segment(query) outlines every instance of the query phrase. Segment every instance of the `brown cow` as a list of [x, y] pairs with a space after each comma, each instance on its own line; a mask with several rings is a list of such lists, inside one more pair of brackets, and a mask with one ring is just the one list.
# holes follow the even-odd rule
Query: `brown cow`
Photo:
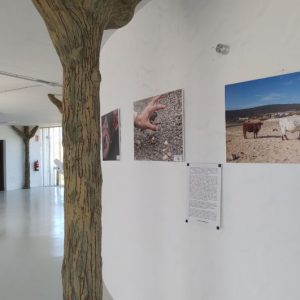
[[263, 124], [262, 122], [247, 122], [243, 123], [243, 134], [245, 139], [247, 139], [246, 133], [249, 132], [253, 132], [254, 134], [254, 139], [257, 138], [257, 135]]

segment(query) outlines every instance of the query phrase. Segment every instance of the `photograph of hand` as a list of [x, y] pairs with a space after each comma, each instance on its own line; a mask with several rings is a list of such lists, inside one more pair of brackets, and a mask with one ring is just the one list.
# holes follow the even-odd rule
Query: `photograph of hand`
[[178, 90], [134, 102], [134, 110], [133, 114], [134, 124], [134, 152], [135, 160], [173, 161], [183, 161], [184, 148], [183, 129], [183, 90]]

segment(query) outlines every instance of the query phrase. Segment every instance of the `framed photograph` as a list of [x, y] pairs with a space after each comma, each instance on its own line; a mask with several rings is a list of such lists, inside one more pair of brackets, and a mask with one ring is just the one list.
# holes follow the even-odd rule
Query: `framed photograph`
[[225, 86], [226, 126], [226, 150], [227, 162], [246, 163], [300, 163], [300, 142], [299, 138], [300, 126], [300, 72], [283, 75], [228, 85]]
[[102, 142], [102, 158], [104, 161], [109, 160], [115, 161], [116, 160], [120, 160], [120, 109], [116, 109], [106, 114], [101, 117]]
[[184, 127], [183, 104], [183, 90], [181, 89], [134, 102], [134, 156], [135, 160], [168, 161], [183, 161], [184, 157]]

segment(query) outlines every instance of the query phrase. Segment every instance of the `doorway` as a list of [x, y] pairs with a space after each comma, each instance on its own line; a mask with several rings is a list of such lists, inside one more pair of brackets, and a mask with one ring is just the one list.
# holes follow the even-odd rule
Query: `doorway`
[[4, 191], [5, 190], [4, 175], [4, 141], [2, 140], [0, 140], [0, 191]]
[[63, 157], [62, 136], [62, 127], [52, 127], [50, 128], [41, 128], [40, 132], [41, 134], [41, 140], [42, 144], [41, 151], [42, 160], [41, 162], [41, 166], [43, 177], [43, 186], [54, 186], [60, 185], [60, 186], [64, 185], [64, 178], [62, 172], [59, 170], [62, 170]]

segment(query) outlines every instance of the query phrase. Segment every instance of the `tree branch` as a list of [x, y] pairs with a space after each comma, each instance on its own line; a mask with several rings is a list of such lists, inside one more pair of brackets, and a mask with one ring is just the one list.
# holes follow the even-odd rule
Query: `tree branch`
[[35, 128], [34, 126], [30, 132], [29, 136], [29, 140], [30, 139], [35, 135], [39, 127], [40, 126], [35, 126]]
[[61, 114], [62, 112], [63, 114], [62, 105], [62, 101], [61, 101], [58, 99], [52, 94], [48, 94], [48, 97], [51, 102], [57, 107]]
[[20, 129], [13, 125], [11, 125], [11, 127], [15, 132], [16, 134], [17, 132], [17, 136], [18, 135], [23, 139], [27, 138], [26, 137], [24, 133], [24, 131], [23, 133]]
[[[102, 21], [107, 17], [108, 22], [104, 29], [118, 29], [128, 24], [133, 17], [135, 8], [141, 0], [111, 0], [107, 1], [93, 0], [76, 1], [72, 0], [62, 0], [58, 1], [48, 0], [31, 0], [46, 22], [47, 27], [51, 35], [55, 32], [57, 27], [60, 27], [64, 35], [70, 37], [70, 31], [78, 25], [73, 19], [72, 12], [76, 10], [76, 19], [77, 17], [77, 13], [83, 14], [84, 11], [86, 19], [90, 19], [95, 25], [93, 16], [99, 20], [99, 15]], [[68, 11], [67, 14], [64, 12]]]
[[142, 0], [116, 0], [113, 2], [115, 2], [112, 8], [112, 12], [108, 23], [105, 28], [106, 29], [117, 29], [122, 27], [128, 24], [131, 20], [133, 18], [135, 9], [137, 5]]

